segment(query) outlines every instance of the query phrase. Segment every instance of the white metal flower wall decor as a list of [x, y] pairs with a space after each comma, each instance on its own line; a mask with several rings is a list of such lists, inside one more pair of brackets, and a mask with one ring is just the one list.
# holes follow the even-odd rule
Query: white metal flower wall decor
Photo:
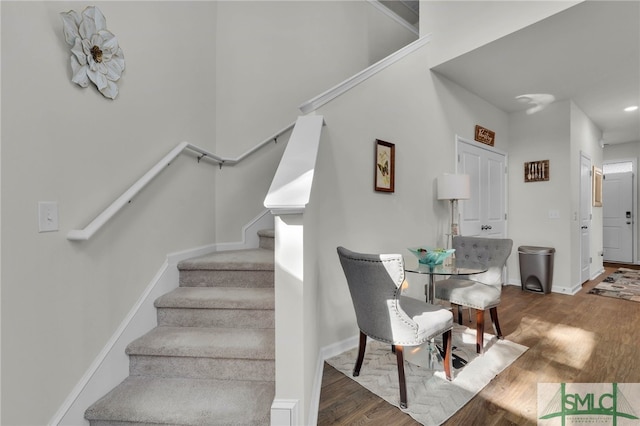
[[120, 78], [125, 68], [124, 55], [114, 34], [107, 30], [105, 17], [97, 7], [91, 6], [85, 8], [81, 15], [73, 10], [61, 13], [65, 40], [71, 47], [70, 61], [73, 75], [71, 81], [84, 88], [88, 86], [90, 80], [106, 98], [114, 99], [118, 94], [118, 88], [116, 83]]

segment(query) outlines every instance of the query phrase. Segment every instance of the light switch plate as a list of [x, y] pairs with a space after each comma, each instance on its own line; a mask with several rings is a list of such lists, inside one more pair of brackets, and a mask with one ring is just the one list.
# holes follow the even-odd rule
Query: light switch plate
[[553, 209], [548, 211], [548, 218], [551, 219], [558, 219], [560, 218], [560, 214], [559, 210], [555, 210]]
[[57, 202], [38, 202], [38, 214], [39, 232], [51, 232], [58, 231], [58, 206]]

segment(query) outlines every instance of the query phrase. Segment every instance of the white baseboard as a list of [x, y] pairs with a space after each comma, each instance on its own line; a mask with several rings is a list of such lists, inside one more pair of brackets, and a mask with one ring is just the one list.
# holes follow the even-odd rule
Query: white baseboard
[[271, 419], [270, 426], [292, 426], [299, 425], [299, 408], [298, 400], [283, 399], [279, 400], [277, 399], [272, 403], [271, 410]]
[[359, 343], [359, 335], [354, 335], [354, 336], [335, 343], [327, 346], [323, 347], [320, 352], [320, 356], [322, 364], [328, 359], [338, 355], [350, 349], [357, 347]]
[[323, 350], [322, 348], [319, 354], [315, 373], [313, 386], [310, 398], [308, 420], [307, 425], [316, 425], [318, 416], [319, 406], [319, 402], [321, 394], [322, 380], [323, 376], [324, 362], [326, 359], [323, 355]]
[[242, 229], [242, 242], [213, 244], [169, 254], [163, 264], [131, 310], [127, 315], [47, 425], [73, 426], [90, 425], [83, 417], [86, 409], [127, 377], [129, 373], [129, 359], [125, 352], [126, 346], [134, 340], [157, 326], [157, 314], [153, 302], [160, 296], [178, 287], [179, 283], [179, 274], [177, 265], [180, 261], [218, 251], [258, 247], [259, 243], [258, 230], [273, 228], [273, 218], [269, 210], [265, 210]]
[[271, 408], [271, 426], [286, 426], [313, 425], [317, 424], [319, 404], [322, 383], [324, 364], [326, 360], [347, 350], [357, 347], [359, 340], [359, 336], [354, 336], [349, 338], [322, 348], [319, 352], [313, 387], [310, 398], [308, 420], [304, 423], [300, 423], [299, 404], [299, 400], [281, 399], [275, 399]]
[[274, 229], [274, 218], [270, 211], [271, 210], [265, 210], [257, 216], [242, 228], [242, 241], [238, 242], [222, 243], [217, 244], [217, 251], [235, 250], [247, 248], [257, 248], [259, 245], [259, 240], [258, 231], [265, 229]]
[[603, 266], [593, 274], [590, 278], [590, 280], [594, 280], [600, 275], [605, 272], [604, 266]]
[[316, 368], [314, 384], [310, 398], [308, 422], [305, 424], [312, 425], [317, 424], [317, 421], [322, 382], [324, 366], [324, 362], [328, 359], [340, 354], [347, 350], [351, 349], [358, 346], [359, 338], [358, 336], [354, 336], [341, 341], [321, 348], [318, 358], [318, 362]]
[[[551, 293], [565, 294], [574, 295], [579, 292], [581, 288], [581, 284], [571, 287], [567, 287], [555, 285], [552, 284]], [[509, 285], [521, 287], [521, 280], [512, 279], [506, 284]]]
[[136, 303], [90, 366], [58, 411], [48, 424], [53, 425], [77, 426], [90, 424], [84, 418], [84, 413], [86, 409], [127, 377], [129, 373], [129, 359], [125, 352], [127, 345], [137, 338], [154, 328], [157, 324], [155, 308], [153, 302], [162, 295], [178, 287], [178, 273], [177, 264], [182, 260], [215, 251], [215, 246], [211, 245], [169, 255], [159, 270], [144, 291]]

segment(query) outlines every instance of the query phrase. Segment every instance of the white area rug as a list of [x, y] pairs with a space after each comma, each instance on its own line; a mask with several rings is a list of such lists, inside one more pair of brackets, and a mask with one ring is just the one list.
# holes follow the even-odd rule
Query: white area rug
[[[462, 407], [496, 376], [526, 351], [527, 347], [505, 340], [499, 340], [493, 335], [485, 334], [485, 353], [479, 357], [475, 351], [475, 330], [454, 324], [453, 335], [453, 345], [457, 348], [454, 352], [469, 362], [460, 369], [453, 369], [453, 381], [447, 381], [441, 368], [437, 371], [422, 367], [407, 361], [405, 355], [405, 373], [407, 384], [408, 409], [402, 411], [408, 414], [423, 425], [440, 425]], [[393, 405], [399, 407], [399, 394], [396, 355], [392, 353], [390, 345], [368, 339], [364, 362], [358, 377], [351, 376], [359, 349], [355, 348], [327, 360], [330, 365]], [[411, 349], [406, 347], [405, 354]]]

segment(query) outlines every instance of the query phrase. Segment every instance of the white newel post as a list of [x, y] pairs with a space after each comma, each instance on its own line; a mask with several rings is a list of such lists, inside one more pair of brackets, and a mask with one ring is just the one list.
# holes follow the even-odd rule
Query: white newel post
[[[310, 197], [321, 132], [324, 121], [322, 116], [309, 115], [298, 118], [263, 205], [274, 214], [275, 240], [275, 317], [276, 393], [271, 412], [271, 426], [290, 426], [306, 424], [309, 415], [313, 374], [318, 356], [315, 332], [316, 316], [313, 297], [314, 279], [308, 276], [305, 283], [305, 256], [310, 260], [314, 253], [305, 253], [305, 235], [304, 216]], [[312, 235], [313, 231], [307, 230], [306, 235]], [[307, 245], [307, 249], [313, 250], [312, 245]]]
[[304, 258], [303, 245], [303, 215], [299, 214], [277, 215], [274, 220], [276, 237], [275, 244], [275, 291], [276, 355], [276, 398], [272, 407], [271, 426], [289, 426], [301, 424], [299, 409], [305, 406], [305, 401], [299, 398], [305, 394], [304, 381], [304, 360], [303, 355], [304, 341], [303, 300], [304, 296], [303, 263]]

